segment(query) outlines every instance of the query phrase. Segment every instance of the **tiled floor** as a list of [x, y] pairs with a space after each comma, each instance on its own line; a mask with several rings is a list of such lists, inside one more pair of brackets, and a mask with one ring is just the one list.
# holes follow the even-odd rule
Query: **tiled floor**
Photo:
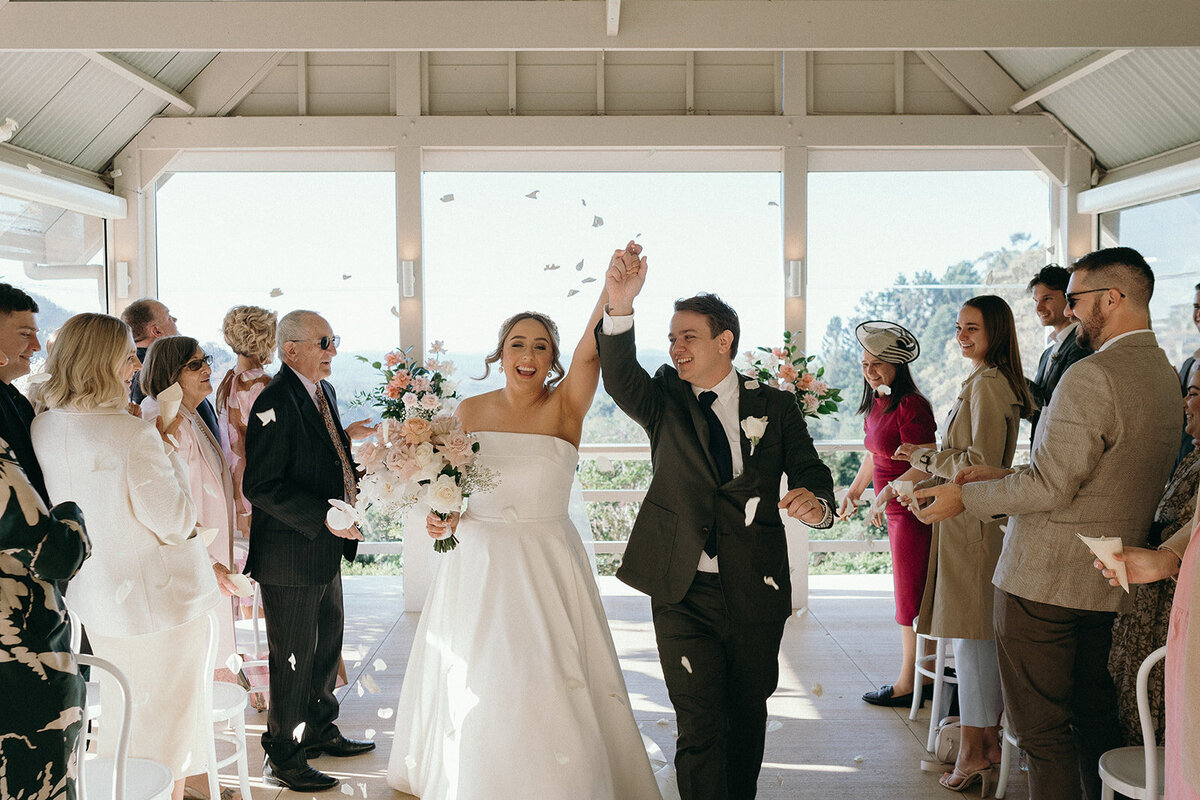
[[[859, 798], [948, 799], [951, 795], [937, 785], [936, 775], [920, 770], [928, 721], [928, 704], [915, 722], [909, 722], [907, 709], [882, 709], [862, 703], [861, 693], [893, 680], [900, 642], [892, 614], [891, 575], [812, 577], [810, 609], [790, 618], [782, 641], [780, 686], [769, 704], [771, 718], [758, 796], [767, 800]], [[399, 578], [357, 577], [345, 579], [346, 624], [345, 655], [351, 686], [342, 689], [341, 729], [349, 736], [373, 738], [380, 744], [373, 753], [351, 759], [319, 759], [313, 765], [344, 780], [342, 786], [325, 794], [329, 800], [352, 793], [362, 798], [408, 798], [388, 788], [385, 778], [392, 733], [392, 718], [418, 615], [403, 613]], [[643, 730], [671, 759], [674, 749], [674, 719], [657, 660], [648, 600], [612, 578], [601, 578], [600, 586], [637, 720]], [[257, 740], [266, 718], [250, 710], [247, 717], [252, 785], [257, 799], [309, 797], [262, 786], [259, 776], [262, 755]], [[1019, 800], [1027, 797], [1025, 774], [1012, 770], [1007, 797]], [[236, 785], [227, 768], [222, 783]]]

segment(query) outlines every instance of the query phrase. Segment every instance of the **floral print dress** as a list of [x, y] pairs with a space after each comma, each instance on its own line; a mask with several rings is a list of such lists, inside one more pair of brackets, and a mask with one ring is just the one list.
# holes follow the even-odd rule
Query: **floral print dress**
[[0, 503], [4, 504], [0, 524], [0, 688], [0, 796], [17, 800], [75, 798], [75, 747], [80, 731], [85, 688], [70, 643], [70, 628], [64, 604], [55, 582], [73, 577], [91, 551], [79, 509], [70, 501], [56, 506], [48, 513], [7, 444], [0, 440]]

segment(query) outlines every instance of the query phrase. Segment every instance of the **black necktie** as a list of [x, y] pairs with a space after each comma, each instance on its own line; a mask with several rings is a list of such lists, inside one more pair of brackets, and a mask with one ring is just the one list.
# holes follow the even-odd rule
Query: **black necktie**
[[[700, 404], [708, 423], [709, 449], [716, 463], [720, 483], [724, 484], [733, 479], [732, 455], [725, 430], [712, 407], [717, 397], [716, 392], [706, 391], [699, 394]], [[719, 537], [715, 525], [710, 528], [703, 551], [711, 558], [716, 558]]]

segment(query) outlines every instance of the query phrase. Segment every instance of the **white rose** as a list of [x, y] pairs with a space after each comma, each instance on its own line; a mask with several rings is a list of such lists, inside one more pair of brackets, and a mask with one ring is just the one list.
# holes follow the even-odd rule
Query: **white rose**
[[462, 496], [461, 491], [454, 478], [447, 475], [442, 475], [430, 482], [426, 489], [424, 499], [431, 509], [435, 512], [446, 514], [454, 513], [461, 510], [462, 502]]
[[876, 389], [876, 393], [881, 396], [889, 396], [892, 394], [892, 390], [890, 386], [886, 384], [880, 384]]
[[423, 443], [414, 448], [414, 457], [418, 465], [418, 471], [411, 479], [416, 482], [432, 480], [438, 477], [444, 465], [444, 461], [441, 455], [436, 452], [434, 446], [430, 443]]
[[438, 408], [440, 404], [439, 398], [431, 393], [423, 396], [420, 403], [422, 408], [429, 410], [434, 410]]
[[779, 359], [771, 351], [760, 354], [759, 359], [763, 367], [767, 370], [772, 372], [779, 366]]
[[755, 417], [752, 416], [744, 418], [741, 422], [741, 427], [748, 439], [755, 440], [761, 439], [764, 433], [768, 423], [767, 417]]

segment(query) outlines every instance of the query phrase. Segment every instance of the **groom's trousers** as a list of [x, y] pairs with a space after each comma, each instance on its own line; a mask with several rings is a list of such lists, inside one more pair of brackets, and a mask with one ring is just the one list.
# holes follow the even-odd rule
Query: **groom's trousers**
[[302, 745], [329, 740], [338, 734], [335, 722], [340, 707], [334, 693], [343, 639], [344, 614], [341, 575], [339, 571], [329, 583], [319, 585], [287, 586], [260, 584], [269, 650], [269, 685], [270, 693], [267, 728], [262, 737], [262, 748], [278, 768], [292, 768], [307, 762]]
[[681, 800], [747, 800], [754, 798], [763, 755], [768, 698], [778, 684], [778, 651], [786, 618], [773, 622], [737, 621], [730, 619], [718, 574], [700, 572], [680, 603], [653, 602], [655, 633], [666, 684], [677, 716], [678, 733], [675, 763]]

